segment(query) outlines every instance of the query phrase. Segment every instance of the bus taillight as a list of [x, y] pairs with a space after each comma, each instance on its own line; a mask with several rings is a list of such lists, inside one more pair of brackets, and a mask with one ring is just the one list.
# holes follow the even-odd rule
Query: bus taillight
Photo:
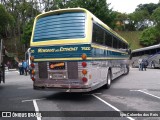
[[82, 62], [82, 66], [85, 67], [87, 66], [87, 63], [86, 62]]
[[35, 67], [34, 63], [31, 63], [30, 65], [33, 69]]
[[81, 57], [82, 57], [83, 60], [86, 60], [87, 56], [84, 52]]
[[87, 70], [83, 69], [82, 72], [83, 75], [86, 75], [87, 74]]
[[87, 82], [88, 79], [85, 77], [83, 77], [82, 80], [83, 82]]
[[33, 75], [35, 75], [35, 70], [32, 70], [31, 73]]
[[34, 56], [31, 56], [30, 59], [32, 61], [34, 61]]
[[33, 77], [31, 77], [32, 81], [35, 81], [35, 78]]

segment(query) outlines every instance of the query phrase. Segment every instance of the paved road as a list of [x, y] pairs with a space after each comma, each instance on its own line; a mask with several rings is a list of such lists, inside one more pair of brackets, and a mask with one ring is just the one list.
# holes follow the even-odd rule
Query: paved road
[[[15, 112], [26, 111], [30, 112], [39, 111], [42, 115], [42, 116], [47, 114], [48, 117], [41, 117], [43, 118], [37, 117], [30, 118], [20, 117], [16, 117], [16, 113], [13, 118], [0, 118], [0, 120], [61, 120], [107, 120], [152, 120], [160, 120], [160, 70], [158, 69], [149, 69], [146, 71], [139, 71], [135, 68], [130, 71], [129, 75], [125, 76], [121, 76], [121, 77], [113, 81], [111, 88], [107, 90], [108, 89], [101, 88], [92, 92], [83, 94], [77, 93], [63, 93], [52, 91], [36, 91], [32, 89], [32, 82], [28, 76], [19, 75], [17, 71], [10, 71], [6, 72], [6, 84], [0, 84], [0, 96], [1, 94], [0, 103], [0, 111], [1, 115], [3, 111]], [[130, 114], [130, 116], [122, 117], [105, 117], [108, 115], [114, 116], [117, 115], [126, 115], [118, 113], [123, 110], [123, 113]], [[144, 115], [146, 113], [145, 115], [154, 116], [159, 115], [159, 117], [137, 117], [137, 115]], [[69, 117], [73, 115], [76, 117]], [[43, 111], [49, 111], [47, 112], [41, 112]], [[59, 112], [53, 112], [55, 111], [61, 111]], [[65, 110], [67, 112], [61, 112]], [[68, 117], [63, 117], [67, 115]], [[136, 111], [138, 111], [136, 115]]]

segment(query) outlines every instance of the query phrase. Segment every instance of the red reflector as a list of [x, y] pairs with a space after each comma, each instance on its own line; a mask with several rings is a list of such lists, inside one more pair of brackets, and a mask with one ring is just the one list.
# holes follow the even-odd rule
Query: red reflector
[[35, 67], [33, 63], [30, 64], [30, 65], [33, 69]]
[[35, 78], [34, 77], [30, 78], [33, 80], [31, 81], [35, 81]]
[[83, 77], [82, 80], [83, 82], [87, 82], [87, 78], [85, 77]]
[[82, 66], [85, 67], [87, 66], [87, 63], [86, 62], [82, 62]]

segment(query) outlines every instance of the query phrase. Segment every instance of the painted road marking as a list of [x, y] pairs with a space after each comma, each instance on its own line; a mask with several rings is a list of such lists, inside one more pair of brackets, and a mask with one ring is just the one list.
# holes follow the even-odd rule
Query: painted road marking
[[[43, 98], [41, 99], [36, 99], [26, 100], [22, 100], [22, 102], [28, 102], [33, 101], [34, 108], [36, 113], [39, 113], [39, 108], [36, 101], [39, 100], [43, 100], [47, 98]], [[37, 120], [42, 120], [40, 119], [42, 118], [37, 116]]]
[[[160, 97], [152, 94], [144, 91], [142, 90], [129, 90], [132, 91], [137, 91], [148, 95], [156, 98], [160, 99]], [[146, 89], [145, 88], [145, 90], [146, 90]]]
[[42, 98], [40, 99], [34, 99], [26, 100], [22, 100], [22, 102], [27, 102], [35, 100], [45, 100], [47, 98]]
[[[35, 109], [35, 111], [39, 113], [39, 110], [36, 100], [33, 100], [33, 104]], [[37, 117], [37, 120], [41, 120], [41, 117]]]
[[[95, 97], [104, 103], [118, 112], [123, 114], [123, 112], [114, 106], [107, 102], [102, 99], [94, 94], [91, 95]], [[125, 117], [128, 118], [130, 120], [136, 120], [130, 117]]]

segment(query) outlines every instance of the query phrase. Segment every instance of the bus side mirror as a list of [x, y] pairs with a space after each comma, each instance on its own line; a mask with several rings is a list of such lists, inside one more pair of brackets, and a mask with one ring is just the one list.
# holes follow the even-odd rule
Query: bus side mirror
[[132, 53], [131, 49], [127, 49], [127, 50], [129, 57], [130, 61], [132, 58], [132, 56], [131, 51]]
[[127, 49], [126, 53], [127, 51], [130, 56], [132, 51], [131, 50], [131, 49]]

